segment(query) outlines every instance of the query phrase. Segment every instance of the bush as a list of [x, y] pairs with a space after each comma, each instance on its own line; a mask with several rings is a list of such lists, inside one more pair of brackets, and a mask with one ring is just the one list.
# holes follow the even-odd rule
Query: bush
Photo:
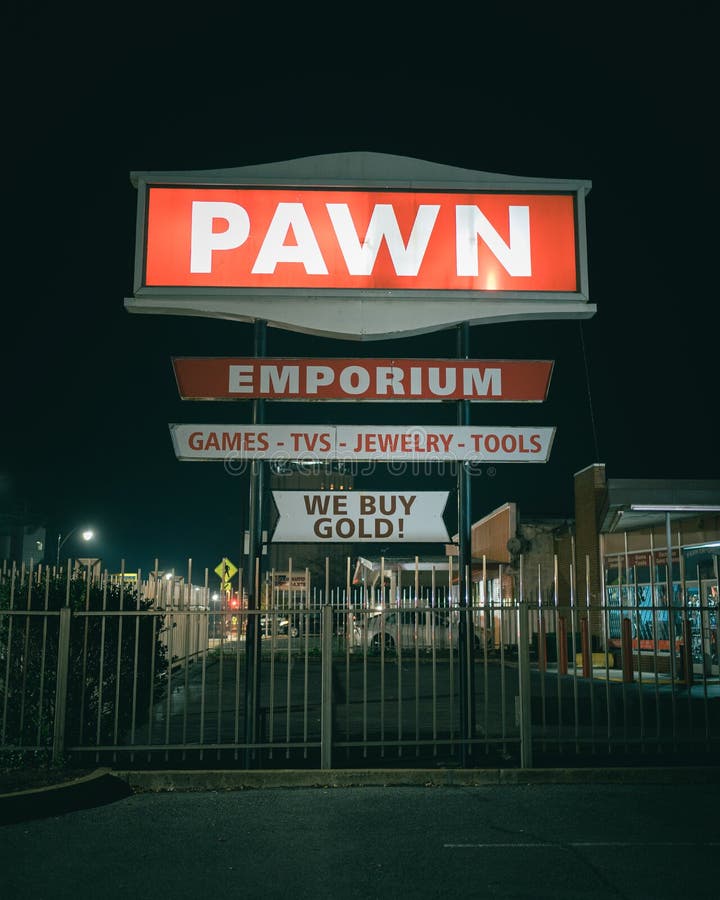
[[[136, 727], [148, 721], [151, 705], [161, 698], [161, 677], [167, 669], [165, 649], [159, 638], [164, 619], [161, 615], [142, 614], [151, 604], [138, 598], [137, 589], [112, 583], [89, 582], [80, 572], [69, 579], [45, 574], [42, 580], [17, 573], [0, 580], [0, 748], [32, 751], [52, 746], [55, 719], [60, 609], [67, 605], [71, 610], [66, 703], [65, 746], [97, 746], [126, 742], [134, 720]], [[11, 609], [31, 613], [8, 615], [5, 611]], [[49, 615], [37, 615], [46, 609]]]

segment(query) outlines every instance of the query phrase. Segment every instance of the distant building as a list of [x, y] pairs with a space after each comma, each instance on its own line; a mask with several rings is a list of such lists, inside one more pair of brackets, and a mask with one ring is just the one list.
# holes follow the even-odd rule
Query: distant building
[[44, 561], [46, 554], [46, 530], [44, 524], [36, 517], [23, 513], [0, 513], [0, 564], [5, 560], [9, 562], [15, 561], [20, 566], [23, 562], [27, 567], [31, 563], [36, 564]]
[[[694, 664], [704, 670], [717, 665], [718, 585], [720, 550], [720, 480], [662, 479], [607, 479], [604, 464], [593, 464], [574, 474], [575, 519], [567, 520], [535, 518], [524, 520], [516, 503], [508, 502], [472, 525], [473, 580], [496, 602], [522, 596], [532, 605], [541, 602], [575, 610], [588, 616], [594, 645], [615, 649], [620, 645], [622, 619], [630, 618], [635, 649], [668, 652], [674, 632], [691, 642]], [[448, 556], [457, 553], [455, 545], [448, 545]], [[668, 544], [671, 552], [668, 571]]]

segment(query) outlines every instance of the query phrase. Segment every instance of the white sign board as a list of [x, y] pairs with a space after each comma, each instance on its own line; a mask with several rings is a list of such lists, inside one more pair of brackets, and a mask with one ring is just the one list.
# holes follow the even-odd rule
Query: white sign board
[[442, 516], [448, 496], [448, 491], [415, 492], [411, 491], [396, 492], [274, 491], [273, 495], [279, 514], [279, 520], [273, 538], [273, 542], [362, 542], [366, 541], [409, 542], [444, 542], [450, 540]]
[[169, 424], [176, 457], [182, 461], [230, 461], [260, 459], [270, 460], [291, 459], [310, 461], [343, 460], [373, 460], [381, 462], [410, 461], [415, 462], [466, 461], [493, 463], [545, 463], [548, 459], [555, 432], [553, 426], [374, 426], [285, 425]]
[[287, 571], [276, 571], [272, 572], [272, 586], [274, 591], [288, 591], [293, 594], [298, 593], [309, 593], [310, 585], [310, 573], [306, 571], [302, 570], [291, 573]]

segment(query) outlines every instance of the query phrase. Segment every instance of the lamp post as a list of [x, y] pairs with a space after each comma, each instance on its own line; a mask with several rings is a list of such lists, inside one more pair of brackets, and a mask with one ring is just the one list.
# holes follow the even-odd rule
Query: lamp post
[[[60, 555], [61, 549], [69, 538], [73, 536], [81, 526], [77, 526], [64, 536], [60, 533], [58, 533], [57, 543], [56, 564], [56, 569], [59, 569]], [[86, 529], [82, 531], [81, 535], [84, 541], [89, 542], [94, 536], [94, 532], [90, 529]]]

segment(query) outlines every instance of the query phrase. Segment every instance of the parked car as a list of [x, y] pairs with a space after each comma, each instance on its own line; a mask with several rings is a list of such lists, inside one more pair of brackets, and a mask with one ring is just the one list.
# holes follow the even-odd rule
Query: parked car
[[[395, 652], [399, 647], [403, 650], [447, 650], [451, 647], [457, 649], [459, 634], [459, 612], [441, 609], [411, 608], [413, 609], [388, 609], [381, 611], [356, 614], [354, 626], [354, 641], [357, 648], [373, 653], [381, 652], [384, 644], [385, 652]], [[478, 635], [474, 633], [474, 647], [480, 649], [480, 640]]]
[[317, 612], [297, 612], [291, 614], [289, 624], [288, 634], [292, 637], [299, 637], [306, 634], [313, 635], [319, 635], [321, 630], [321, 613]]
[[263, 613], [260, 617], [260, 626], [261, 634], [268, 636], [274, 633], [280, 635], [284, 635], [288, 633], [289, 621], [285, 613], [270, 613]]
[[[306, 635], [320, 636], [322, 628], [322, 612], [318, 610], [306, 611], [291, 612], [288, 632], [291, 637], [298, 637]], [[344, 612], [333, 612], [333, 635], [345, 635], [348, 614]]]

